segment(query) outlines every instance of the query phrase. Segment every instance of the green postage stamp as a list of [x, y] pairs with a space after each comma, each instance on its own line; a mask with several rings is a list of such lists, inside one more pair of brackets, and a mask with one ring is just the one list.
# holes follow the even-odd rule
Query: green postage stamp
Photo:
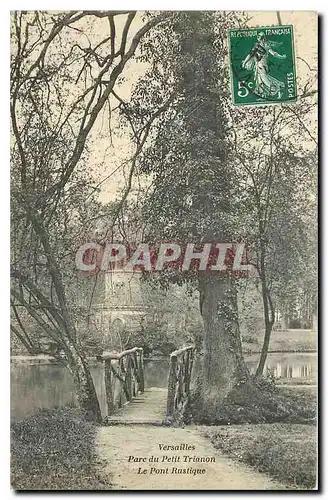
[[293, 34], [293, 26], [289, 25], [238, 29], [232, 29], [228, 31], [230, 50], [230, 57], [232, 100], [235, 105], [258, 105], [296, 101], [297, 96], [296, 81], [296, 71]]

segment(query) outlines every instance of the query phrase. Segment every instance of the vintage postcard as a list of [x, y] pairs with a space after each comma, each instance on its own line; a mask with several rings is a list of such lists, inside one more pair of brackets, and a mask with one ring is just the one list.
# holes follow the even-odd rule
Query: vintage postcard
[[319, 490], [317, 428], [317, 315], [318, 17], [314, 11], [87, 11], [12, 11], [11, 16], [10, 104], [11, 127], [11, 486], [14, 490], [201, 491]]

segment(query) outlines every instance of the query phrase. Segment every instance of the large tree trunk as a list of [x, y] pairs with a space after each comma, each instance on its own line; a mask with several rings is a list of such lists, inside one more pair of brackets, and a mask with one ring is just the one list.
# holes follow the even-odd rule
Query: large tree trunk
[[236, 290], [230, 277], [221, 278], [217, 277], [205, 277], [200, 279], [199, 285], [200, 297], [200, 308], [203, 319], [205, 332], [204, 341], [203, 381], [203, 392], [215, 395], [217, 402], [223, 399], [237, 383], [249, 379], [249, 374], [242, 353], [242, 348], [239, 329]]
[[73, 342], [68, 341], [64, 347], [64, 350], [68, 360], [68, 367], [73, 376], [76, 389], [78, 403], [80, 408], [84, 415], [85, 419], [90, 421], [101, 422], [102, 418], [98, 399], [88, 363], [85, 357], [73, 343]]

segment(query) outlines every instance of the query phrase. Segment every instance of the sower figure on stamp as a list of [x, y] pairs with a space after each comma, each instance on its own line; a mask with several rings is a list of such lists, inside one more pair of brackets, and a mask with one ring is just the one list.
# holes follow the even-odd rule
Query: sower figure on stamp
[[285, 85], [284, 83], [269, 75], [267, 58], [269, 54], [278, 59], [286, 59], [286, 54], [281, 55], [272, 49], [273, 46], [280, 45], [278, 42], [271, 42], [266, 39], [264, 32], [260, 32], [257, 38], [257, 42], [253, 47], [250, 52], [244, 60], [242, 64], [243, 68], [254, 71], [255, 84], [255, 88], [254, 92], [263, 98], [268, 97], [273, 97], [277, 96], [278, 99], [281, 99]]

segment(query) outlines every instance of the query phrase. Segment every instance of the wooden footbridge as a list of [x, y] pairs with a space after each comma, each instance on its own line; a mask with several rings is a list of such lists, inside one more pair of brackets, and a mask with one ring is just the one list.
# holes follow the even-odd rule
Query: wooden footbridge
[[104, 352], [97, 360], [104, 363], [104, 371], [107, 407], [107, 416], [104, 422], [108, 425], [132, 425], [136, 424], [147, 425], [168, 425], [180, 419], [186, 406], [189, 396], [192, 370], [195, 350], [193, 346], [188, 346], [171, 353], [168, 376], [167, 388], [145, 388], [143, 349], [138, 347], [118, 353]]

